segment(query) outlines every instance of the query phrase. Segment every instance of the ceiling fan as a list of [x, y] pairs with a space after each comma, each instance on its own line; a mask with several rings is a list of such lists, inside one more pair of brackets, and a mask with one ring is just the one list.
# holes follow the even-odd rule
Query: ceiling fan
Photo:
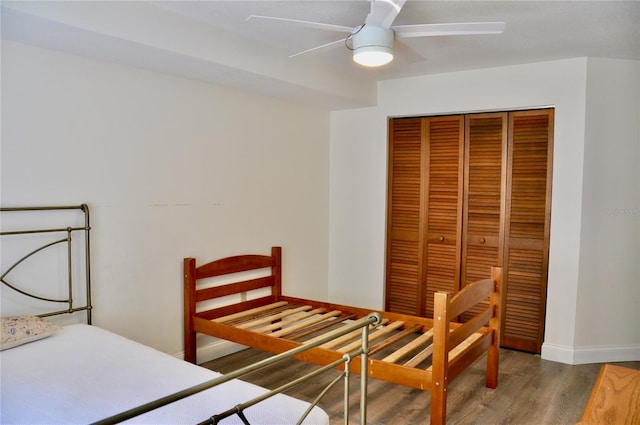
[[344, 42], [347, 47], [353, 51], [353, 60], [362, 65], [371, 67], [382, 66], [393, 60], [393, 51], [394, 39], [399, 38], [458, 35], [494, 34], [503, 33], [505, 26], [505, 22], [478, 22], [433, 24], [399, 25], [393, 26], [392, 24], [402, 8], [406, 0], [371, 0], [371, 9], [364, 23], [356, 27], [352, 27], [316, 22], [277, 17], [254, 15], [249, 16], [246, 20], [261, 19], [284, 21], [308, 27], [347, 33], [347, 37], [293, 54], [290, 58], [316, 50], [336, 46]]

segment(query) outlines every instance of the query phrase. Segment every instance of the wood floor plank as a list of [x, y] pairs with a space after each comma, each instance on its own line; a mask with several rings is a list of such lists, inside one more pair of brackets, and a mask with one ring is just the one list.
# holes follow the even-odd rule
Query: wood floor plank
[[[569, 365], [543, 360], [537, 355], [505, 349], [501, 349], [498, 387], [493, 390], [485, 387], [485, 375], [486, 357], [482, 357], [461, 374], [448, 388], [448, 423], [459, 425], [573, 425], [579, 422], [602, 364]], [[369, 397], [367, 423], [371, 425], [416, 425], [429, 423], [430, 393], [372, 379], [369, 382]], [[280, 363], [247, 376], [244, 380], [269, 388], [275, 388], [318, 367], [296, 360], [286, 360]], [[270, 354], [248, 349], [204, 364], [202, 366], [225, 373], [269, 357]], [[339, 385], [330, 391], [319, 405], [330, 415], [331, 425], [343, 423], [343, 386]], [[337, 371], [323, 374], [289, 392], [291, 396], [308, 401], [313, 400], [326, 384], [335, 378]], [[359, 423], [359, 376], [352, 376], [350, 386], [351, 413], [350, 417], [351, 423]], [[623, 362], [616, 365], [640, 370], [640, 362]]]

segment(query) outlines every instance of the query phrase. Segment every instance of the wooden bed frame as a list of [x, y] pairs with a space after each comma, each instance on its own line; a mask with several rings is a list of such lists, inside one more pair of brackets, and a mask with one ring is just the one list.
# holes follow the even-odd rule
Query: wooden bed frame
[[[370, 314], [371, 310], [283, 296], [281, 288], [282, 253], [280, 247], [273, 247], [270, 255], [243, 255], [224, 258], [198, 266], [194, 258], [184, 258], [184, 336], [185, 360], [196, 363], [196, 333], [206, 334], [272, 353], [281, 353], [304, 344], [317, 336], [319, 332], [341, 326], [345, 320], [358, 320]], [[431, 392], [431, 424], [446, 424], [447, 387], [453, 380], [487, 351], [486, 386], [493, 389], [497, 386], [500, 337], [501, 298], [500, 293], [502, 269], [492, 268], [491, 277], [470, 284], [454, 296], [444, 292], [435, 293], [434, 319], [378, 311], [383, 319], [383, 324], [370, 332], [368, 370], [370, 377]], [[359, 334], [348, 340], [341, 338], [295, 356], [303, 361], [324, 365], [343, 357], [357, 341]], [[239, 297], [240, 301], [233, 304], [203, 309], [201, 303], [229, 296]], [[232, 274], [271, 268], [266, 276], [237, 281], [238, 275]], [[202, 287], [196, 285], [205, 279], [222, 276], [228, 283], [215, 282], [216, 286]], [[271, 289], [271, 294], [246, 301], [248, 291]], [[474, 316], [464, 323], [455, 323], [456, 319], [465, 312]], [[350, 371], [360, 374], [360, 363], [350, 362]]]

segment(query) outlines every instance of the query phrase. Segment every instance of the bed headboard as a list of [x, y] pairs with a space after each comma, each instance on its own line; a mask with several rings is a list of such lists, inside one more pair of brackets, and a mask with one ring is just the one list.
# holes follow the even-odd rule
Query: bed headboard
[[[215, 292], [215, 297], [222, 297], [233, 294], [244, 294], [240, 303], [205, 311], [199, 313], [210, 320], [217, 317], [210, 314], [224, 315], [236, 313], [266, 302], [275, 300], [281, 295], [282, 273], [281, 247], [272, 247], [270, 255], [244, 255], [228, 257], [210, 262], [196, 267], [196, 260], [192, 258], [184, 258], [184, 268], [185, 312], [196, 313], [196, 303], [200, 300], [210, 300]], [[197, 281], [213, 277], [245, 272], [265, 268], [270, 268], [270, 273], [265, 276], [237, 282], [211, 288], [197, 289]], [[260, 298], [247, 301], [245, 297], [246, 293], [261, 288], [270, 288], [270, 295]], [[187, 305], [187, 300], [197, 300], [193, 305]]]
[[[24, 313], [15, 311], [23, 306], [31, 313], [44, 317], [75, 313], [85, 311], [87, 324], [92, 324], [90, 257], [90, 222], [89, 207], [85, 204], [74, 206], [0, 207], [1, 220], [0, 239], [0, 253], [2, 257], [0, 272], [0, 288], [3, 294], [3, 315], [16, 315]], [[6, 313], [5, 301], [13, 303]], [[76, 295], [81, 301], [75, 300]]]

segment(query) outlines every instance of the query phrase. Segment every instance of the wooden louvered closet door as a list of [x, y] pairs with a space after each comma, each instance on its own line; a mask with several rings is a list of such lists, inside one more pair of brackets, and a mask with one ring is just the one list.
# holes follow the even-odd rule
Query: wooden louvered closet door
[[388, 217], [387, 222], [386, 310], [429, 317], [433, 311], [433, 293], [442, 290], [453, 292], [458, 291], [462, 199], [463, 143], [464, 122], [462, 116], [447, 117], [394, 119], [390, 121]]
[[[464, 188], [462, 250], [461, 265], [461, 281], [463, 286], [491, 275], [491, 267], [502, 265], [504, 231], [505, 202], [507, 147], [507, 113], [491, 113], [489, 114], [471, 114], [466, 117], [465, 171]], [[476, 311], [472, 310], [473, 314], [480, 312]]]
[[552, 159], [554, 112], [551, 108], [544, 110], [514, 112], [509, 115], [509, 123], [507, 188], [508, 194], [505, 245], [504, 273], [507, 282], [504, 303], [506, 308], [502, 334], [502, 344], [509, 347], [539, 353], [543, 340], [548, 263], [548, 252], [550, 228]]
[[462, 286], [487, 276], [494, 265], [503, 266], [503, 295], [502, 346], [539, 353], [543, 339], [549, 240], [553, 127], [553, 109], [416, 118], [399, 118], [389, 120], [389, 172], [387, 232], [386, 294], [385, 308], [389, 311], [430, 317], [433, 313], [433, 292], [438, 291], [457, 292]]
[[422, 118], [403, 118], [389, 121], [389, 161], [388, 178], [389, 182], [387, 216], [387, 274], [385, 310], [408, 314], [422, 314], [416, 302], [419, 298], [422, 267], [421, 256], [421, 231], [420, 208], [423, 198], [421, 182], [423, 149], [422, 136]]
[[423, 256], [425, 267], [422, 286], [426, 289], [421, 298], [425, 306], [422, 316], [433, 317], [434, 293], [440, 291], [457, 292], [460, 288], [460, 256], [462, 219], [464, 146], [464, 116], [459, 116], [425, 119], [425, 128], [424, 141], [428, 149], [427, 158], [423, 161], [424, 177], [424, 186], [427, 194], [424, 215], [425, 229], [426, 233]]
[[423, 201], [422, 178], [423, 139], [422, 119], [418, 118], [391, 119], [389, 127], [388, 209], [387, 214], [386, 298], [385, 310], [413, 315], [421, 313], [417, 301], [419, 297], [422, 269], [421, 254], [421, 231], [423, 224], [421, 217], [421, 205]]

